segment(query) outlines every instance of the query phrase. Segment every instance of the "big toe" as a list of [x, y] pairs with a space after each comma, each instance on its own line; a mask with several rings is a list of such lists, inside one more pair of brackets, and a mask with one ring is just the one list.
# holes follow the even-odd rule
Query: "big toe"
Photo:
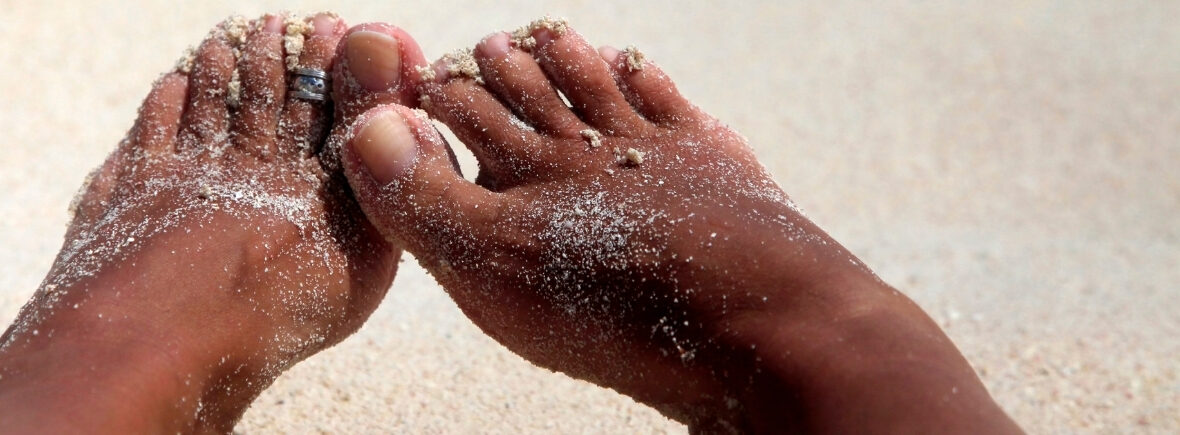
[[463, 179], [454, 168], [444, 140], [424, 116], [406, 107], [392, 104], [377, 107], [360, 115], [348, 129], [342, 154], [344, 171], [359, 203], [370, 221], [390, 240], [403, 245], [420, 258], [446, 257], [446, 245], [461, 240], [473, 240], [481, 228], [491, 228], [491, 221], [503, 197]]
[[361, 121], [350, 143], [351, 148], [375, 185], [384, 186], [399, 178], [410, 171], [417, 158], [418, 140], [410, 128], [400, 111], [394, 107], [387, 110], [375, 111], [372, 115]]
[[419, 71], [427, 65], [426, 61], [416, 41], [400, 28], [385, 23], [367, 23], [350, 28], [337, 50], [339, 61], [334, 72], [334, 82], [337, 106], [337, 118], [349, 122], [371, 108], [392, 103], [410, 106], [416, 105], [417, 94], [416, 90], [420, 77]]

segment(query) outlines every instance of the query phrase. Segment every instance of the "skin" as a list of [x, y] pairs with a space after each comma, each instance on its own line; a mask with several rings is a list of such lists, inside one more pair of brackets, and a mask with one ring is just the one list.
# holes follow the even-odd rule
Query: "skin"
[[[235, 67], [232, 43], [218, 30], [199, 47], [192, 71], [168, 73], [155, 84], [130, 135], [97, 171], [83, 192], [60, 254], [44, 284], [0, 340], [0, 422], [11, 433], [119, 433], [230, 432], [250, 402], [285, 369], [353, 333], [375, 309], [391, 283], [401, 251], [388, 243], [362, 216], [329, 149], [321, 150], [334, 116], [323, 105], [286, 97], [287, 77], [283, 63], [282, 17], [270, 16], [249, 33], [236, 64], [242, 83], [241, 107], [228, 108], [224, 91]], [[314, 18], [316, 32], [306, 39], [299, 64], [329, 70], [347, 27], [328, 15]], [[303, 209], [284, 208], [290, 202]]]
[[[238, 68], [243, 84], [242, 107], [230, 109], [219, 94], [235, 66], [228, 40], [215, 36], [201, 45], [194, 70], [165, 76], [146, 99], [136, 126], [83, 192], [63, 250], [43, 286], [0, 341], [0, 420], [13, 432], [229, 432], [251, 401], [285, 369], [353, 333], [374, 309], [392, 280], [401, 246], [414, 253], [476, 324], [499, 342], [535, 363], [627, 394], [700, 432], [1017, 432], [950, 341], [918, 307], [882, 281], [796, 209], [738, 135], [682, 98], [666, 75], [648, 61], [639, 70], [615, 49], [594, 50], [573, 30], [532, 29], [536, 46], [526, 53], [501, 33], [484, 39], [474, 52], [480, 79], [456, 74], [445, 60], [429, 68], [415, 42], [395, 26], [368, 23], [344, 32], [342, 24], [321, 15], [299, 63], [333, 71], [334, 125], [320, 105], [279, 97], [286, 89], [278, 22], [270, 18], [248, 36]], [[448, 146], [414, 105], [448, 125], [481, 161], [476, 184], [461, 179]]]
[[[474, 49], [477, 77], [458, 60], [444, 59], [434, 65], [434, 78], [421, 84], [421, 106], [431, 117], [445, 123], [479, 160], [481, 171], [473, 184], [454, 171], [447, 146], [426, 118], [394, 104], [378, 106], [358, 118], [345, 151], [345, 172], [366, 215], [388, 239], [405, 246], [440, 282], [468, 317], [494, 339], [536, 364], [619, 391], [688, 425], [693, 432], [851, 432], [1019, 433], [1019, 429], [992, 400], [970, 366], [938, 326], [911, 301], [880, 280], [847, 250], [803, 216], [766, 172], [742, 137], [682, 98], [669, 78], [656, 66], [610, 48], [594, 50], [576, 31], [560, 26], [533, 28], [534, 45], [527, 53], [502, 34], [488, 36]], [[645, 153], [640, 163], [631, 149]]]

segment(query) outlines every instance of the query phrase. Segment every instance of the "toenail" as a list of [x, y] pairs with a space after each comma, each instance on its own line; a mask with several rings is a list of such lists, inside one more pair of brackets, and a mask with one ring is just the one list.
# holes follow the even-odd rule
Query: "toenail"
[[621, 51], [617, 49], [610, 46], [603, 46], [598, 49], [598, 51], [601, 57], [609, 64], [614, 65]]
[[402, 117], [396, 111], [387, 110], [369, 119], [351, 141], [352, 148], [378, 184], [384, 185], [403, 174], [413, 165], [416, 155], [416, 144], [412, 133]]
[[500, 32], [490, 35], [483, 40], [481, 44], [479, 44], [478, 49], [484, 57], [492, 59], [498, 58], [504, 56], [509, 51], [510, 38], [508, 34]]
[[346, 56], [350, 72], [357, 82], [367, 89], [373, 91], [386, 90], [396, 85], [400, 78], [401, 61], [398, 40], [386, 34], [372, 31], [358, 31], [349, 35], [346, 47]]
[[326, 13], [319, 13], [312, 20], [314, 31], [313, 35], [324, 36], [329, 36], [336, 33], [338, 25], [340, 21], [334, 14]]
[[450, 73], [451, 69], [446, 58], [441, 58], [433, 63], [431, 67], [434, 73], [433, 80], [439, 83], [444, 82], [450, 78]]
[[269, 33], [282, 33], [283, 29], [283, 17], [270, 14], [268, 14], [264, 17], [263, 24], [263, 31]]
[[550, 29], [540, 28], [535, 30], [532, 35], [535, 41], [535, 47], [542, 47], [546, 45], [555, 38], [554, 34]]

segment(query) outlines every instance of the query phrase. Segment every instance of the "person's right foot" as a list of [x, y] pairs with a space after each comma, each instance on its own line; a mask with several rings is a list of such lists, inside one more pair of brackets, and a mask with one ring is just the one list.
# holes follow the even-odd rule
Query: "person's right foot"
[[[484, 39], [472, 53], [448, 56], [423, 73], [421, 108], [447, 125], [475, 153], [481, 169], [474, 185], [458, 175], [446, 144], [425, 116], [400, 105], [372, 105], [335, 139], [344, 144], [344, 170], [366, 215], [390, 240], [403, 245], [438, 279], [465, 313], [490, 336], [536, 364], [614, 388], [700, 430], [840, 429], [824, 417], [854, 421], [832, 413], [857, 404], [841, 395], [861, 372], [848, 361], [892, 361], [898, 356], [930, 362], [930, 371], [951, 374], [959, 398], [990, 400], [973, 373], [933, 323], [911, 303], [884, 284], [836, 242], [801, 214], [758, 162], [743, 138], [684, 99], [667, 76], [635, 50], [595, 49], [562, 22], [543, 20], [513, 35], [496, 33]], [[927, 405], [923, 397], [891, 409], [900, 413]], [[897, 335], [864, 333], [883, 326]], [[858, 418], [876, 417], [866, 405]], [[889, 427], [891, 414], [873, 422]]]
[[[474, 152], [481, 166], [476, 185], [462, 179], [454, 169], [447, 148], [426, 118], [402, 106], [380, 106], [362, 115], [352, 128], [344, 162], [352, 187], [369, 218], [392, 240], [404, 244], [445, 287], [467, 315], [488, 334], [535, 363], [617, 389], [682, 420], [705, 425], [705, 419], [733, 420], [713, 413], [738, 399], [722, 377], [750, 377], [749, 371], [715, 374], [713, 363], [732, 347], [716, 341], [727, 332], [699, 319], [718, 319], [779, 303], [779, 289], [747, 286], [786, 267], [815, 269], [814, 263], [848, 265], [851, 258], [797, 213], [737, 134], [682, 99], [667, 76], [635, 51], [595, 50], [571, 29], [559, 25], [537, 26], [527, 36], [532, 53], [522, 50], [508, 34], [492, 34], [477, 46], [473, 58], [454, 54], [435, 64], [422, 88], [421, 107], [444, 123]], [[759, 247], [770, 243], [784, 251], [767, 258]]]

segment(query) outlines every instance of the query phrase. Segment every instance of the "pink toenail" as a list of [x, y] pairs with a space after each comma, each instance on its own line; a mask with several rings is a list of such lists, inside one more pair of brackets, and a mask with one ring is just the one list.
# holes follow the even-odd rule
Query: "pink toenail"
[[269, 33], [283, 33], [283, 17], [269, 14], [267, 14], [263, 21], [263, 31]]
[[361, 128], [351, 141], [351, 146], [377, 183], [384, 185], [405, 173], [414, 163], [416, 156], [416, 142], [412, 133], [402, 117], [395, 110], [387, 110], [370, 118]]
[[312, 20], [312, 24], [314, 28], [314, 35], [323, 36], [329, 36], [336, 33], [340, 20], [334, 15], [326, 13], [319, 13]]
[[601, 57], [609, 64], [614, 65], [621, 51], [617, 49], [610, 46], [603, 46], [598, 49], [598, 51]]
[[541, 28], [534, 31], [532, 35], [535, 41], [535, 47], [542, 47], [546, 45], [555, 38], [554, 34], [550, 29]]
[[450, 69], [448, 63], [445, 59], [439, 59], [433, 63], [431, 67], [434, 72], [434, 81], [440, 83], [444, 82], [450, 78]]
[[486, 58], [494, 59], [504, 56], [509, 51], [510, 38], [508, 34], [502, 32], [493, 34], [487, 37], [479, 44], [478, 49]]
[[378, 91], [390, 89], [398, 83], [400, 79], [401, 60], [398, 40], [386, 34], [372, 31], [356, 31], [348, 36], [346, 51], [347, 62], [352, 75], [360, 85], [371, 91]]

